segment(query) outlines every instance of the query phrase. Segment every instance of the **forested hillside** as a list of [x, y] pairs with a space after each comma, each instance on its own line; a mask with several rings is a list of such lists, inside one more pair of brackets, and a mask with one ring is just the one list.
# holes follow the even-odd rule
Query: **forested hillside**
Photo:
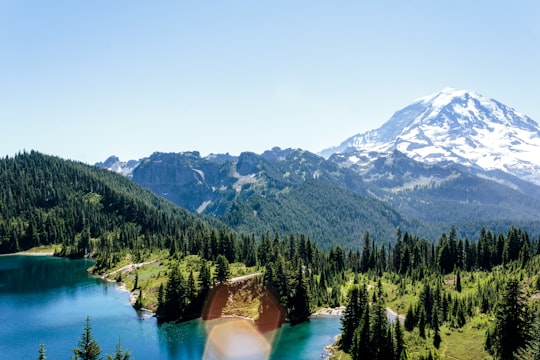
[[[31, 152], [0, 160], [0, 179], [3, 183], [0, 206], [0, 248], [2, 253], [9, 253], [41, 246], [57, 245], [56, 255], [70, 257], [92, 256], [96, 261], [93, 271], [97, 273], [108, 273], [127, 264], [130, 269], [133, 263], [145, 263], [150, 269], [157, 268], [157, 273], [149, 277], [132, 273], [126, 274], [123, 280], [121, 270], [115, 280], [131, 282], [131, 289], [138, 293], [137, 309], [145, 306], [157, 311], [159, 316], [168, 320], [189, 319], [200, 315], [206, 294], [213, 287], [228, 280], [230, 263], [245, 271], [256, 271], [258, 267], [275, 268], [281, 282], [286, 278], [286, 287], [274, 285], [278, 280], [268, 275], [264, 278], [268, 289], [280, 288], [282, 303], [288, 317], [297, 321], [303, 321], [309, 316], [310, 302], [321, 305], [338, 303], [339, 295], [336, 291], [332, 298], [325, 293], [333, 281], [340, 283], [339, 270], [330, 265], [330, 258], [308, 238], [302, 235], [283, 238], [277, 233], [265, 233], [258, 242], [254, 236], [240, 235], [214, 219], [191, 213], [175, 206], [123, 177], [105, 170], [35, 152]], [[322, 284], [322, 290], [318, 292], [316, 280], [323, 270], [327, 272], [328, 282]], [[305, 311], [299, 314], [294, 305], [303, 299]], [[315, 284], [310, 287], [313, 293], [307, 293], [306, 284]], [[300, 292], [305, 293], [302, 299], [298, 299]]]
[[277, 231], [281, 233], [305, 233], [321, 247], [325, 249], [337, 245], [350, 249], [360, 246], [365, 232], [371, 233], [378, 243], [385, 243], [393, 242], [396, 228], [400, 226], [419, 233], [425, 233], [427, 226], [420, 222], [403, 218], [400, 214], [384, 203], [373, 198], [360, 195], [343, 188], [334, 186], [328, 182], [312, 179], [303, 182], [274, 197], [255, 196], [248, 200], [235, 202], [231, 210], [220, 219], [239, 231], [262, 233], [269, 231]]
[[[366, 230], [373, 234], [377, 242], [386, 242], [397, 225], [434, 241], [444, 231], [455, 224], [461, 237], [477, 238], [482, 226], [501, 233], [514, 224], [533, 234], [540, 234], [540, 187], [500, 172], [477, 172], [454, 164], [438, 165], [420, 163], [397, 151], [387, 154], [372, 153], [368, 154], [358, 153], [356, 164], [350, 164], [352, 154], [335, 154], [328, 160], [304, 150], [274, 148], [259, 154], [244, 152], [240, 156], [222, 155], [200, 156], [199, 152], [171, 153], [155, 153], [132, 168], [131, 179], [183, 208], [212, 216], [223, 221], [236, 230], [261, 235], [268, 231], [305, 233], [326, 250], [330, 244], [340, 244], [346, 247], [359, 241]], [[98, 165], [112, 170], [122, 168], [117, 158]]]
[[128, 249], [139, 259], [141, 251], [156, 248], [170, 248], [174, 242], [180, 248], [196, 252], [209, 232], [217, 225], [217, 221], [192, 214], [167, 202], [123, 177], [116, 174], [79, 163], [31, 152], [0, 160], [0, 180], [2, 184], [0, 203], [0, 253], [14, 252], [42, 245], [57, 244], [62, 245], [60, 255], [78, 257], [93, 253], [109, 258], [108, 254], [112, 254]]

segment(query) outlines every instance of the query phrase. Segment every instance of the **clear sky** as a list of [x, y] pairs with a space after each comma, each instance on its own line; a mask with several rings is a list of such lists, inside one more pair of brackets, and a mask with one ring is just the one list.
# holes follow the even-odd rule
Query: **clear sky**
[[0, 0], [0, 155], [13, 155], [22, 150], [34, 150], [92, 164], [114, 154], [124, 160], [144, 158], [155, 151], [172, 152], [199, 150], [201, 154], [250, 151], [261, 152], [274, 146], [301, 148], [314, 152], [338, 144], [350, 136], [378, 127], [396, 111], [413, 100], [448, 87], [473, 90], [502, 102], [540, 122], [540, 1], [401, 0], [391, 1], [299, 1], [293, 0], [251, 1], [221, 0], [217, 1], [51, 0]]

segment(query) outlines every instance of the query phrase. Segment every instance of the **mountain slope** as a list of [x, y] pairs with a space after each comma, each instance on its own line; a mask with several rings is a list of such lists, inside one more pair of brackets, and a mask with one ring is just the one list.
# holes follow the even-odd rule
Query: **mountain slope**
[[309, 152], [298, 149], [283, 149], [275, 148], [260, 154], [246, 152], [237, 157], [213, 155], [203, 158], [196, 152], [173, 154], [155, 153], [142, 161], [132, 174], [132, 180], [186, 209], [214, 216], [238, 231], [248, 233], [261, 233], [277, 231], [281, 233], [303, 233], [319, 244], [326, 246], [338, 244], [352, 246], [362, 239], [365, 231], [372, 233], [378, 242], [393, 238], [397, 226], [409, 228], [413, 225], [382, 202], [370, 196], [360, 175], [353, 171]]
[[[0, 180], [2, 184], [0, 203], [0, 253], [13, 252], [41, 245], [62, 244], [62, 255], [77, 257], [96, 252], [110, 254], [129, 249], [137, 256], [143, 251], [153, 248], [163, 248], [178, 240], [180, 234], [189, 234], [194, 247], [218, 221], [193, 214], [177, 207], [120, 175], [76, 162], [31, 152], [0, 160]], [[104, 258], [112, 262], [112, 255]]]
[[397, 227], [405, 228], [415, 232], [424, 232], [427, 228], [421, 222], [408, 220], [385, 203], [371, 197], [363, 196], [321, 180], [311, 179], [295, 186], [277, 196], [270, 198], [255, 196], [248, 200], [236, 202], [228, 213], [221, 218], [226, 223], [239, 231], [246, 232], [255, 231], [259, 233], [276, 230], [283, 234], [296, 233], [303, 233], [325, 249], [331, 246], [339, 245], [348, 249], [360, 249], [365, 232], [369, 232], [376, 243], [385, 244], [394, 241]]
[[336, 153], [349, 154], [349, 163], [354, 164], [371, 153], [387, 153], [397, 150], [418, 161], [430, 164], [446, 165], [452, 163], [484, 171], [500, 170], [540, 185], [540, 128], [537, 123], [528, 117], [497, 101], [470, 91], [445, 89], [436, 94], [418, 99], [408, 106], [398, 111], [384, 124], [378, 129], [351, 137], [336, 147], [324, 150], [320, 153], [327, 158]]
[[351, 170], [341, 168], [337, 165], [309, 152], [297, 149], [284, 149], [275, 148], [260, 155], [249, 152], [243, 153], [238, 157], [212, 155], [202, 158], [198, 152], [175, 153], [155, 153], [145, 159], [133, 170], [132, 180], [176, 204], [191, 211], [217, 216], [227, 213], [234, 201], [248, 199], [255, 195], [270, 197], [291, 187], [310, 179], [318, 179], [362, 193], [365, 189], [361, 178]]
[[[456, 166], [444, 167], [417, 162], [397, 150], [390, 154], [370, 154], [353, 164], [349, 163], [350, 154], [335, 154], [328, 160], [303, 150], [274, 148], [261, 154], [243, 153], [238, 157], [215, 155], [202, 157], [196, 152], [173, 154], [154, 153], [140, 164], [133, 172], [132, 180], [186, 209], [214, 216], [238, 231], [261, 234], [270, 231], [304, 233], [317, 243], [326, 246], [339, 243], [354, 246], [367, 230], [378, 243], [393, 239], [397, 225], [413, 233], [420, 233], [433, 240], [452, 225], [456, 225], [461, 235], [475, 239], [483, 226], [502, 231], [512, 225], [518, 225], [534, 234], [540, 231], [540, 187], [506, 174], [506, 182], [520, 182], [520, 188], [510, 187], [470, 173]], [[373, 217], [367, 216], [371, 208]]]
[[[519, 183], [520, 187], [507, 186], [498, 182], [472, 174], [458, 166], [438, 166], [417, 162], [396, 150], [390, 154], [380, 154], [372, 159], [363, 159], [350, 167], [361, 175], [372, 195], [387, 203], [404, 216], [408, 218], [414, 218], [428, 223], [440, 233], [453, 224], [460, 229], [462, 235], [476, 238], [479, 234], [474, 229], [484, 227], [502, 231], [509, 226], [514, 225], [522, 226], [532, 233], [538, 233], [540, 229], [540, 187], [505, 174], [509, 182]], [[348, 154], [335, 154], [330, 159], [339, 164], [348, 160]]]

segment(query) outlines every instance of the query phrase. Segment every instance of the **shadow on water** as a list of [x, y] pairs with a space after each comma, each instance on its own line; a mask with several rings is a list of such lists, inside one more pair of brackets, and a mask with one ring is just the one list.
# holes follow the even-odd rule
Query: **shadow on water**
[[86, 273], [86, 269], [93, 265], [92, 261], [84, 259], [78, 260], [72, 260], [60, 258], [33, 256], [14, 255], [2, 257], [0, 264], [0, 293], [22, 294], [27, 293], [44, 293], [57, 288], [78, 288], [81, 284], [88, 283], [93, 283], [98, 280], [90, 277]]

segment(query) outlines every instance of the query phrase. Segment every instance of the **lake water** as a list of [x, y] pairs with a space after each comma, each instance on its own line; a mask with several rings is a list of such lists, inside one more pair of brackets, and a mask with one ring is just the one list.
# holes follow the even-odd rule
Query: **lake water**
[[[37, 256], [14, 256], [0, 256], [0, 359], [37, 359], [40, 340], [44, 342], [48, 359], [70, 359], [73, 347], [77, 347], [87, 316], [91, 317], [92, 334], [99, 344], [104, 354], [113, 352], [119, 338], [125, 348], [129, 349], [136, 360], [151, 359], [201, 359], [204, 351], [206, 335], [202, 321], [198, 320], [180, 324], [166, 324], [158, 327], [155, 317], [143, 318], [129, 305], [129, 294], [120, 290], [114, 285], [87, 275], [85, 269], [93, 264], [87, 260], [71, 260]], [[320, 359], [326, 345], [330, 343], [339, 332], [340, 324], [338, 317], [321, 317], [296, 326], [285, 325], [279, 332], [274, 343], [271, 359]]]

